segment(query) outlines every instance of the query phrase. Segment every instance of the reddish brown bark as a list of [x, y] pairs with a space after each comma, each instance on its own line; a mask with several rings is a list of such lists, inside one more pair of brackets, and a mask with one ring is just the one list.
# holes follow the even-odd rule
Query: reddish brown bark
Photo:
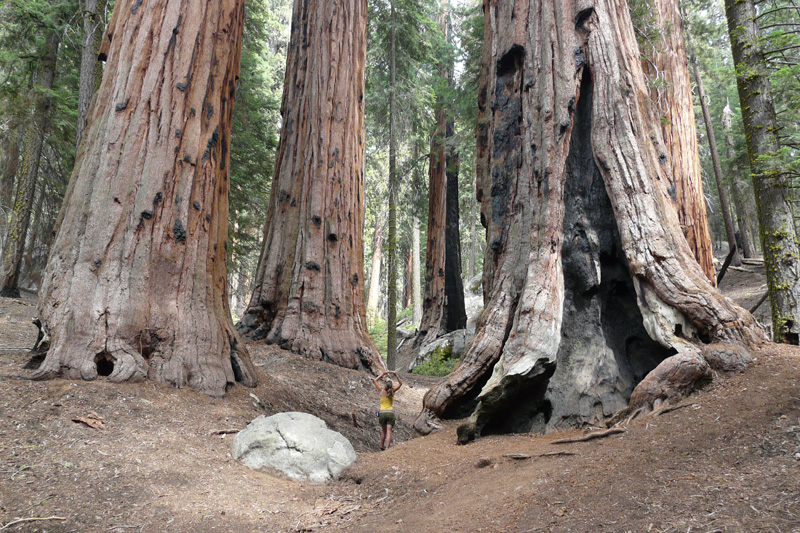
[[178, 387], [188, 385], [207, 394], [221, 396], [236, 380], [253, 387], [257, 374], [232, 324], [226, 293], [226, 258], [229, 146], [232, 109], [238, 72], [244, 9], [242, 0], [214, 0], [203, 3], [158, 0], [143, 4], [137, 1], [118, 1], [101, 50], [109, 60], [77, 159], [44, 277], [39, 306], [42, 321], [51, 338], [50, 352], [35, 376], [92, 379], [105, 374], [113, 381], [150, 379]]
[[379, 371], [384, 366], [367, 332], [364, 302], [363, 245], [364, 189], [364, 70], [366, 51], [366, 1], [295, 0], [282, 109], [283, 123], [261, 256], [257, 270], [254, 291], [240, 327], [249, 334], [315, 359], [322, 359], [342, 366]]
[[[661, 192], [666, 176], [659, 160], [660, 129], [651, 109], [627, 5], [620, 0], [578, 5], [562, 0], [532, 0], [514, 3], [487, 0], [482, 85], [479, 92], [478, 146], [478, 191], [487, 237], [484, 271], [485, 306], [475, 335], [455, 371], [425, 395], [423, 411], [414, 425], [421, 431], [431, 430], [436, 419], [472, 397], [478, 402], [461, 436], [468, 439], [521, 404], [546, 418], [564, 407], [556, 402], [575, 395], [575, 413], [564, 412], [561, 419], [571, 424], [587, 423], [618, 410], [620, 396], [629, 399], [637, 372], [610, 377], [628, 382], [605, 402], [605, 370], [633, 349], [626, 332], [639, 327], [648, 344], [636, 353], [646, 358], [652, 344], [665, 353], [697, 353], [704, 338], [748, 345], [767, 341], [763, 331], [751, 315], [717, 292], [692, 255], [672, 205]], [[589, 211], [591, 200], [607, 204], [615, 225]], [[634, 370], [651, 371], [658, 361], [628, 361]], [[583, 307], [594, 309], [596, 324], [581, 323]], [[615, 322], [623, 310], [638, 321]], [[586, 377], [594, 385], [574, 393]], [[586, 345], [593, 349], [586, 355], [575, 349]], [[598, 220], [594, 226], [583, 220], [586, 216]], [[579, 413], [583, 405], [590, 407], [586, 415]], [[608, 252], [591, 255], [605, 246]]]
[[712, 284], [716, 284], [716, 280], [709, 224], [705, 204], [697, 139], [697, 128], [694, 114], [690, 78], [683, 29], [683, 21], [677, 0], [655, 0], [655, 16], [661, 39], [651, 52], [653, 64], [645, 63], [646, 74], [657, 88], [651, 90], [655, 111], [660, 119], [664, 150], [661, 162], [665, 167], [667, 181], [667, 193], [674, 203], [682, 230], [693, 253]]

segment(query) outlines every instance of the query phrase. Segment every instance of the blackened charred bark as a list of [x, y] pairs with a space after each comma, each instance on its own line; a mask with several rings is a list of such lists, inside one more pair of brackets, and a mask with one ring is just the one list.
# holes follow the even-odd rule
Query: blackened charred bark
[[[453, 143], [446, 141], [447, 151], [446, 179], [447, 183], [446, 200], [445, 241], [445, 273], [444, 288], [445, 304], [444, 333], [465, 328], [467, 323], [461, 265], [460, 229], [459, 220], [459, 192], [458, 188], [459, 170], [459, 155]], [[452, 141], [453, 131], [452, 121], [448, 121], [446, 138]]]
[[475, 335], [455, 370], [426, 394], [415, 428], [424, 433], [436, 426], [435, 418], [453, 413], [472, 398], [478, 402], [468, 423], [458, 432], [465, 440], [490, 430], [540, 429], [594, 423], [626, 403], [639, 380], [670, 353], [702, 359], [700, 344], [711, 341], [750, 346], [765, 342], [764, 332], [751, 315], [717, 292], [697, 262], [683, 234], [673, 205], [662, 192], [665, 178], [661, 160], [659, 121], [652, 115], [627, 4], [619, 0], [606, 0], [589, 7], [560, 0], [533, 0], [511, 3], [487, 0], [482, 83], [479, 93], [478, 144], [478, 194], [487, 231], [484, 275], [485, 307]]

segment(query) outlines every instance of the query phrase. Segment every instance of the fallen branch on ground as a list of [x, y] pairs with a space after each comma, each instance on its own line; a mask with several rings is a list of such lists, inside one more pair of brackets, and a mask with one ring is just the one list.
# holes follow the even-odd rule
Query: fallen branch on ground
[[575, 437], [559, 439], [550, 442], [552, 444], [561, 444], [583, 442], [608, 436], [615, 434], [627, 432], [625, 428], [615, 427], [605, 430], [589, 433], [580, 437]]
[[663, 407], [651, 412], [649, 415], [655, 417], [693, 405], [694, 404], [688, 403], [681, 404], [672, 406], [667, 406]]
[[216, 430], [212, 430], [209, 435], [219, 435], [234, 434], [239, 433], [240, 429], [220, 429]]
[[569, 451], [556, 451], [552, 452], [549, 452], [542, 454], [539, 455], [539, 457], [562, 456], [567, 456], [580, 455], [575, 452]]
[[0, 531], [7, 529], [12, 526], [20, 523], [38, 521], [58, 520], [64, 521], [68, 519], [64, 517], [54, 516], [48, 517], [40, 517], [24, 518], [15, 520], [10, 522], [4, 526], [0, 527]]

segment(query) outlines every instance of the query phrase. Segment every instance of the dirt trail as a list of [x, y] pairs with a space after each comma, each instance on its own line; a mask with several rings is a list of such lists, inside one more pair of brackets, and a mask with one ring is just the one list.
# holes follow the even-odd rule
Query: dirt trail
[[[455, 446], [455, 420], [439, 433], [414, 440], [409, 428], [430, 380], [404, 376], [405, 385], [398, 394], [397, 446], [377, 453], [376, 395], [370, 379], [363, 374], [312, 361], [261, 344], [250, 347], [262, 381], [256, 389], [235, 388], [225, 400], [214, 399], [186, 390], [178, 391], [149, 383], [114, 385], [102, 379], [94, 382], [51, 381], [37, 382], [14, 378], [28, 357], [22, 347], [31, 345], [36, 331], [29, 321], [34, 309], [31, 295], [22, 302], [0, 298], [0, 528], [17, 519], [51, 518], [9, 525], [7, 531], [372, 531], [394, 529], [398, 531], [800, 531], [800, 348], [770, 345], [746, 374], [720, 379], [686, 401], [686, 407], [661, 416], [633, 420], [626, 433], [584, 443], [556, 445], [549, 442], [569, 434], [487, 436], [468, 446]], [[316, 414], [352, 441], [360, 457], [341, 480], [322, 486], [301, 484], [246, 469], [229, 458], [231, 436], [212, 434], [219, 430], [239, 430], [261, 413], [269, 414], [295, 409]], [[723, 281], [757, 301], [759, 279], [741, 281], [736, 270]], [[106, 419], [106, 429], [94, 429], [71, 420], [94, 412]], [[254, 406], [250, 393], [255, 394], [265, 407]]]

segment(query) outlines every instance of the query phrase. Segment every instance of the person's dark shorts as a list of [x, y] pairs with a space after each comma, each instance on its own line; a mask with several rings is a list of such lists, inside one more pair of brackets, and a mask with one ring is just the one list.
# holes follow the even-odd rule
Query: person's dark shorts
[[381, 426], [388, 425], [395, 425], [395, 415], [393, 411], [381, 411], [379, 415], [379, 422]]

